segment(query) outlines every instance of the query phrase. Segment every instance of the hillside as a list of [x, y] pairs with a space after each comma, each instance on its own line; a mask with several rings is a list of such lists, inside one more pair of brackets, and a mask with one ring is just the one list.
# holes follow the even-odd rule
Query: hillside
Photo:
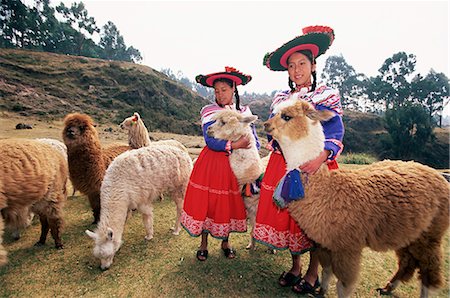
[[[22, 50], [0, 49], [0, 111], [11, 113], [20, 116], [60, 121], [66, 114], [76, 111], [89, 114], [97, 122], [101, 124], [116, 125], [136, 111], [140, 113], [150, 132], [166, 132], [189, 135], [201, 135], [199, 111], [208, 101], [192, 91], [184, 85], [149, 67], [138, 64]], [[368, 153], [380, 159], [392, 158], [383, 148], [383, 140], [387, 137], [382, 118], [376, 115], [345, 110], [343, 119], [346, 132], [344, 138], [344, 153]], [[448, 129], [435, 129], [436, 138], [427, 145], [425, 154], [416, 160], [437, 168], [449, 168], [449, 146]], [[261, 122], [257, 122], [257, 129], [261, 139], [266, 138], [261, 123], [267, 119], [271, 99], [267, 97], [255, 99], [242, 96], [241, 101], [243, 105], [249, 105], [253, 113], [257, 114]]]
[[199, 111], [208, 101], [170, 79], [165, 75], [146, 66], [125, 62], [120, 62], [66, 55], [20, 50], [0, 49], [0, 110], [16, 112], [24, 116], [39, 116], [44, 118], [55, 119], [62, 118], [68, 113], [77, 111], [87, 113], [100, 123], [112, 122], [119, 123], [137, 110], [145, 120], [149, 130], [189, 134], [195, 135], [200, 133]]

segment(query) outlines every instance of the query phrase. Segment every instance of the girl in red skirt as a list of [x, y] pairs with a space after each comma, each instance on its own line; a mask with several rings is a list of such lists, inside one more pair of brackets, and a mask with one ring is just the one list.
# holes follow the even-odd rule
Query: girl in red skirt
[[[207, 75], [200, 75], [196, 77], [196, 81], [205, 86], [214, 88], [215, 94], [215, 103], [203, 107], [201, 111], [202, 129], [206, 144], [195, 163], [186, 192], [181, 221], [182, 225], [191, 236], [197, 237], [201, 235], [201, 243], [197, 253], [197, 260], [204, 261], [208, 256], [208, 234], [215, 238], [223, 240], [221, 246], [225, 257], [232, 259], [235, 255], [235, 251], [229, 243], [229, 232], [247, 232], [246, 210], [236, 178], [231, 169], [228, 158], [233, 149], [244, 148], [249, 148], [250, 142], [246, 137], [242, 137], [238, 140], [233, 142], [226, 140], [216, 139], [207, 135], [207, 128], [215, 121], [211, 119], [215, 113], [224, 109], [234, 109], [247, 116], [252, 114], [248, 107], [239, 105], [239, 96], [236, 86], [246, 84], [251, 80], [251, 76], [242, 73], [231, 67], [225, 67], [225, 72], [220, 72]], [[259, 142], [253, 127], [253, 133], [259, 150]], [[233, 93], [237, 103], [233, 106]]]
[[[334, 33], [331, 28], [322, 26], [312, 26], [303, 29], [303, 35], [296, 37], [273, 52], [268, 54], [264, 58], [264, 63], [269, 69], [277, 71], [288, 70], [290, 90], [278, 93], [275, 97], [271, 107], [271, 111], [280, 103], [288, 99], [293, 98], [310, 102], [319, 110], [327, 109], [333, 111], [335, 116], [329, 120], [322, 123], [325, 135], [325, 150], [315, 159], [307, 162], [300, 167], [301, 172], [313, 175], [325, 161], [331, 170], [337, 168], [336, 158], [341, 152], [343, 147], [342, 143], [344, 129], [341, 116], [342, 112], [339, 91], [324, 85], [316, 86], [316, 63], [315, 59], [326, 51], [334, 40]], [[277, 281], [282, 286], [292, 286], [293, 291], [300, 294], [313, 294], [317, 292], [319, 286], [318, 275], [318, 257], [312, 252], [310, 256], [310, 263], [306, 273], [302, 278], [301, 271], [300, 255], [308, 251], [313, 251], [314, 247], [313, 241], [309, 239], [290, 215], [287, 209], [281, 209], [273, 202], [273, 195], [278, 183], [286, 173], [286, 162], [276, 141], [271, 141], [273, 151], [261, 184], [261, 190], [254, 233], [255, 240], [276, 249], [289, 249], [292, 257], [292, 268], [287, 272], [283, 272]], [[327, 191], [326, 184], [323, 191]]]

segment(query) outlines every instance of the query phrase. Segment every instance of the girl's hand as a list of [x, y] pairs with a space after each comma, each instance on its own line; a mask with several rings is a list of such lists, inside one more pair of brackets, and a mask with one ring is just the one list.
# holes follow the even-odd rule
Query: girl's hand
[[245, 136], [241, 136], [237, 141], [233, 141], [231, 144], [231, 149], [240, 149], [238, 148], [244, 149], [248, 149], [252, 146], [251, 145], [249, 138]]
[[327, 160], [330, 153], [330, 151], [328, 150], [323, 150], [318, 157], [313, 160], [307, 162], [300, 167], [300, 169], [301, 171], [309, 174], [313, 174], [317, 172], [317, 171], [323, 163]]

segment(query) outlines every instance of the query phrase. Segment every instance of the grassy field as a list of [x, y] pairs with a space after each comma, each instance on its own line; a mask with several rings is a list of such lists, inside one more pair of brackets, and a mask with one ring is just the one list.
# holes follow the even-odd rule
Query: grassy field
[[[20, 240], [14, 243], [9, 235], [5, 234], [4, 245], [8, 253], [9, 263], [0, 268], [0, 297], [130, 297], [135, 296], [158, 297], [298, 297], [288, 288], [282, 288], [277, 285], [277, 280], [282, 271], [290, 268], [290, 254], [285, 251], [270, 255], [263, 246], [258, 245], [256, 251], [244, 250], [250, 234], [233, 234], [230, 239], [233, 247], [237, 249], [237, 259], [227, 260], [220, 249], [220, 241], [211, 238], [209, 244], [209, 259], [205, 262], [198, 262], [194, 256], [201, 239], [191, 237], [184, 231], [178, 236], [172, 235], [170, 230], [175, 218], [175, 206], [168, 197], [155, 204], [155, 229], [154, 240], [144, 241], [145, 233], [140, 214], [134, 214], [125, 227], [123, 246], [117, 254], [111, 268], [104, 272], [99, 269], [99, 263], [92, 255], [93, 241], [84, 233], [86, 229], [95, 229], [92, 223], [92, 214], [86, 198], [78, 194], [68, 198], [65, 208], [65, 219], [66, 223], [62, 238], [65, 246], [64, 250], [56, 250], [50, 234], [46, 245], [42, 247], [32, 246], [39, 239], [40, 225], [37, 219], [24, 231]], [[377, 297], [376, 288], [384, 285], [396, 271], [396, 260], [393, 252], [379, 253], [368, 250], [364, 250], [359, 284], [353, 297]], [[0, 114], [0, 138], [17, 137], [31, 138], [38, 137], [50, 137], [60, 139], [61, 122], [27, 121], [36, 127], [31, 130], [14, 130], [15, 124], [24, 120], [7, 114]], [[202, 138], [192, 137], [152, 133], [155, 139], [174, 137], [189, 147], [190, 155], [195, 156], [202, 147]], [[443, 249], [445, 262], [443, 270], [446, 287], [435, 293], [434, 297], [450, 297], [449, 285], [449, 236], [447, 232]], [[417, 275], [411, 281], [400, 286], [395, 292], [396, 297], [418, 297], [420, 292]], [[98, 128], [103, 143], [126, 142], [126, 137], [118, 127], [113, 127], [113, 132], [105, 132], [103, 125]], [[336, 297], [334, 278], [328, 297]], [[307, 254], [302, 261], [307, 264]]]

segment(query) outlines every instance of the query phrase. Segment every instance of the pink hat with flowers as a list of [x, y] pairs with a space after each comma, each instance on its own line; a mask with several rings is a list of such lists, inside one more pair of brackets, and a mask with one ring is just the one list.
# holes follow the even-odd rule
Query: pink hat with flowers
[[276, 71], [282, 71], [287, 70], [287, 59], [292, 53], [303, 50], [310, 50], [315, 59], [326, 52], [333, 42], [335, 36], [332, 28], [325, 26], [310, 26], [302, 29], [303, 34], [284, 44], [279, 48], [272, 52], [265, 55], [263, 63], [266, 66], [270, 69]]
[[234, 82], [236, 85], [244, 85], [251, 81], [252, 77], [249, 75], [244, 74], [236, 69], [236, 68], [226, 66], [224, 72], [219, 72], [213, 73], [206, 75], [200, 75], [196, 76], [196, 82], [204, 86], [209, 87], [213, 87], [214, 81], [221, 78], [225, 78], [230, 80]]

